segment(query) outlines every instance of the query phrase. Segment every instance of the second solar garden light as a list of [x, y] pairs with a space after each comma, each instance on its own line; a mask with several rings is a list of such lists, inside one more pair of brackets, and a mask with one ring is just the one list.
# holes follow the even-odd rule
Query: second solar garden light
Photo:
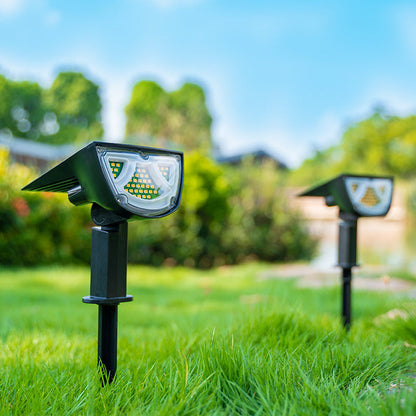
[[327, 206], [339, 206], [339, 229], [338, 266], [342, 268], [342, 318], [344, 327], [349, 328], [351, 324], [351, 289], [352, 267], [357, 266], [357, 221], [359, 217], [370, 217], [385, 216], [390, 209], [393, 191], [393, 177], [388, 177], [346, 175], [344, 174], [316, 187], [309, 189], [299, 196], [315, 196], [324, 197]]
[[23, 188], [29, 191], [67, 192], [69, 200], [75, 205], [92, 204], [91, 215], [93, 221], [98, 227], [92, 228], [90, 295], [83, 298], [83, 302], [99, 305], [98, 344], [98, 360], [104, 371], [104, 382], [113, 380], [117, 366], [117, 309], [119, 303], [131, 301], [133, 297], [126, 294], [127, 256], [127, 220], [143, 218], [160, 218], [172, 213], [178, 208], [182, 190], [183, 176], [183, 154], [179, 152], [121, 144], [115, 144], [103, 142], [92, 142]]

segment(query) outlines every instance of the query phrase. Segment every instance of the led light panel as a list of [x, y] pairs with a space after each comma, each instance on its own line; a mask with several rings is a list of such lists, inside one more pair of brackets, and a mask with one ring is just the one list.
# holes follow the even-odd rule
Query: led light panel
[[362, 216], [374, 216], [385, 215], [388, 211], [391, 203], [393, 188], [393, 184], [392, 179], [384, 178], [345, 177], [345, 182], [348, 195], [355, 210]]
[[97, 152], [104, 175], [116, 201], [122, 208], [141, 216], [150, 216], [161, 215], [169, 211], [176, 203], [180, 191], [181, 165], [180, 161], [176, 155], [161, 155], [141, 152], [108, 150], [104, 147], [97, 146]]

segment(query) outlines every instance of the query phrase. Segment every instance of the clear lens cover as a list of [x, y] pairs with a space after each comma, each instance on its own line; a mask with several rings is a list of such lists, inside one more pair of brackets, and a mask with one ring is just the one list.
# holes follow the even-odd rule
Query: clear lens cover
[[108, 151], [104, 148], [97, 148], [101, 166], [116, 200], [124, 209], [137, 215], [149, 217], [162, 215], [172, 209], [176, 205], [178, 196], [180, 190], [181, 164], [179, 157], [175, 155], [168, 155], [148, 154], [125, 151]]
[[385, 215], [389, 209], [391, 203], [393, 187], [393, 183], [391, 179], [387, 178], [372, 178], [350, 177], [345, 179], [346, 187], [349, 196], [355, 210], [360, 214], [364, 216], [372, 216]]

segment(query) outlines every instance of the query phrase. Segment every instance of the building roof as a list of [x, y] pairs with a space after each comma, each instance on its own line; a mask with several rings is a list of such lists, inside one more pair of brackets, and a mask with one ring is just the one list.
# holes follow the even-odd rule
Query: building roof
[[[9, 150], [11, 157], [18, 161], [30, 164], [31, 160], [36, 161], [36, 166], [44, 167], [54, 162], [64, 159], [73, 153], [77, 148], [73, 145], [53, 145], [20, 138], [6, 136], [0, 134], [0, 148], [6, 148]], [[235, 165], [239, 164], [246, 158], [252, 158], [256, 161], [271, 160], [275, 163], [278, 168], [283, 169], [289, 168], [284, 162], [265, 150], [260, 149], [253, 151], [225, 156], [216, 156], [215, 159], [218, 163]], [[40, 160], [42, 163], [38, 164]]]
[[75, 149], [73, 145], [51, 145], [30, 140], [0, 135], [0, 147], [7, 148], [11, 155], [28, 157], [30, 158], [43, 160], [46, 162], [52, 162], [63, 159], [72, 153]]
[[228, 156], [218, 156], [215, 158], [218, 163], [231, 164], [235, 165], [241, 163], [243, 159], [248, 158], [252, 158], [257, 161], [261, 161], [267, 159], [271, 160], [276, 163], [277, 166], [282, 169], [287, 169], [288, 167], [284, 162], [274, 156], [270, 153], [264, 150], [260, 149], [259, 150], [242, 153], [237, 154]]

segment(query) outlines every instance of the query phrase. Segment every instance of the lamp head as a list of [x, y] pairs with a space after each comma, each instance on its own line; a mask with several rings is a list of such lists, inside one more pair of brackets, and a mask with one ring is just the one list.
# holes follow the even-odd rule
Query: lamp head
[[325, 183], [313, 188], [309, 189], [298, 196], [319, 196], [324, 197], [328, 206], [339, 206], [341, 213], [348, 213], [360, 217], [385, 216], [389, 210], [391, 205], [393, 190], [393, 178], [365, 175], [353, 175], [343, 174]]
[[183, 177], [183, 156], [181, 152], [123, 144], [93, 141], [80, 150], [24, 187], [23, 190], [34, 191], [67, 192], [69, 200], [75, 205], [93, 203], [92, 218], [96, 224], [101, 225], [142, 217], [147, 218], [159, 218], [170, 214], [178, 208], [182, 191]]

